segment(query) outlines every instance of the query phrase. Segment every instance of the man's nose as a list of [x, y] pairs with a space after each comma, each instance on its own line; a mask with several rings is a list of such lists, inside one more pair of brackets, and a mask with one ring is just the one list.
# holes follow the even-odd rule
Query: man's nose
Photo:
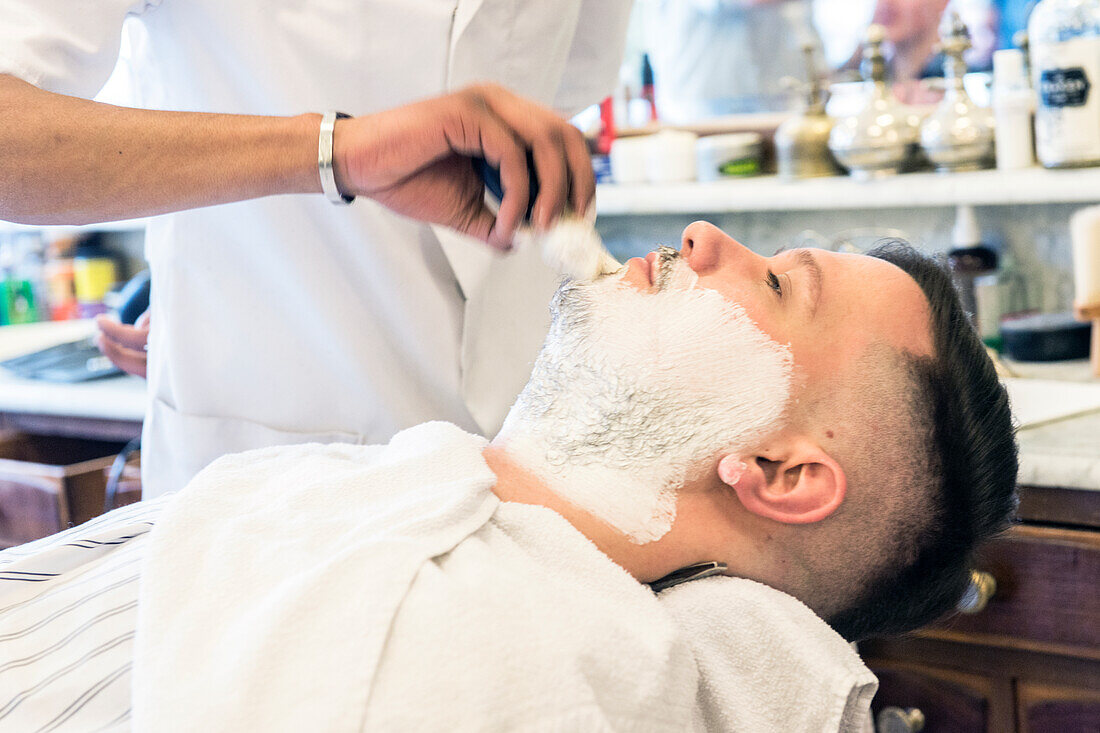
[[751, 254], [749, 250], [709, 222], [697, 221], [686, 227], [682, 235], [681, 254], [692, 269], [700, 274], [717, 269], [728, 259], [735, 258], [742, 254]]

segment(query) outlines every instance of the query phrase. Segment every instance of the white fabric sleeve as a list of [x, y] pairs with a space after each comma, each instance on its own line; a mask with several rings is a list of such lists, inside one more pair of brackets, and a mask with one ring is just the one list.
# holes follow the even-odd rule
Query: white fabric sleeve
[[87, 98], [93, 97], [108, 79], [118, 59], [123, 23], [127, 15], [140, 13], [153, 6], [160, 4], [161, 0], [0, 0], [0, 73], [13, 75], [48, 91]]
[[569, 118], [590, 105], [599, 103], [613, 92], [617, 82], [626, 42], [626, 34], [633, 0], [583, 0], [579, 14], [578, 25], [564, 70], [563, 79], [553, 102], [554, 109]]

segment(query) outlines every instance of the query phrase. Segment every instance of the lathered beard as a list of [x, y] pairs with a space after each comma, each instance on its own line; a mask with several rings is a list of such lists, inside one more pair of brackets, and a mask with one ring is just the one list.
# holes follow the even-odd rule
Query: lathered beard
[[552, 325], [529, 382], [513, 406], [498, 439], [513, 458], [544, 481], [550, 490], [617, 529], [638, 544], [657, 540], [669, 530], [675, 517], [677, 489], [713, 466], [722, 455], [739, 452], [779, 425], [789, 396], [792, 364], [789, 347], [776, 343], [749, 318], [743, 308], [711, 290], [696, 287], [696, 275], [672, 249], [661, 248], [656, 292], [640, 292], [623, 281], [621, 273], [591, 282], [567, 281], [552, 301]]

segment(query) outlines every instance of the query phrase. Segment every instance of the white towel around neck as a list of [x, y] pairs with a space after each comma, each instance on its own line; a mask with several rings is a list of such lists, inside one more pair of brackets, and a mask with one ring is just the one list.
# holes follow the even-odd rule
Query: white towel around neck
[[343, 731], [378, 730], [670, 731], [690, 728], [698, 674], [690, 651], [655, 595], [610, 560], [559, 515], [542, 507], [500, 503], [490, 491], [495, 478], [480, 455], [486, 441], [437, 422], [404, 431], [385, 447], [318, 445], [265, 449], [220, 459], [196, 478], [167, 509], [150, 535], [135, 644], [134, 729], [172, 731]]
[[496, 479], [480, 455], [486, 441], [445, 423], [430, 423], [399, 433], [388, 446], [315, 445], [272, 448], [225, 457], [204, 470], [166, 509], [150, 536], [142, 580], [133, 680], [133, 729], [159, 731], [293, 731], [428, 730], [837, 731], [867, 708], [875, 680], [841, 639], [797, 600], [746, 580], [719, 578], [688, 583], [655, 596], [604, 555], [559, 515], [545, 508], [502, 503], [490, 491]]
[[223, 457], [201, 472], [169, 505], [151, 534], [144, 567], [135, 647], [133, 719], [136, 731], [358, 731], [375, 671], [393, 617], [423, 560], [447, 552], [486, 521], [499, 502], [489, 490], [496, 479], [479, 454], [486, 442], [445, 423], [429, 423], [397, 434], [388, 446], [312, 445], [274, 447]]
[[877, 679], [843, 638], [800, 601], [774, 588], [744, 578], [714, 577], [682, 584], [659, 594], [664, 608], [672, 615], [691, 644], [700, 673], [695, 726], [700, 731], [750, 731], [754, 733], [825, 732], [857, 733], [865, 729], [871, 700], [877, 689]]

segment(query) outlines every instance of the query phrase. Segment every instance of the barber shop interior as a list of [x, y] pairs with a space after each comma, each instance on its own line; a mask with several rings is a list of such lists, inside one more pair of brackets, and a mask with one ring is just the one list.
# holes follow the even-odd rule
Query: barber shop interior
[[0, 733], [390, 732], [1095, 733], [1100, 730], [1100, 0], [238, 0], [0, 0]]

